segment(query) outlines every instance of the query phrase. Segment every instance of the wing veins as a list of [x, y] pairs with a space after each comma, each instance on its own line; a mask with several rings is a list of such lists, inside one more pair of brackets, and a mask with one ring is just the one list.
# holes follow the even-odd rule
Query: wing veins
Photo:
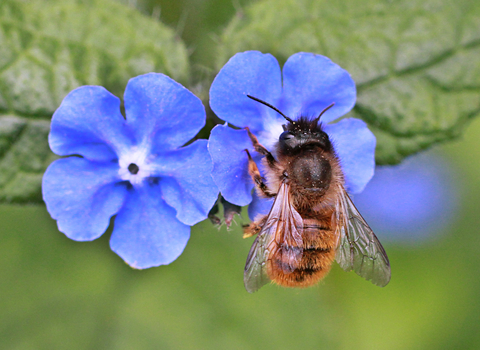
[[336, 221], [336, 231], [339, 237], [339, 241], [336, 258], [337, 261], [342, 268], [347, 271], [353, 270], [359, 275], [379, 286], [385, 286], [389, 282], [391, 274], [389, 261], [384, 249], [371, 229], [356, 208], [343, 187], [337, 205], [337, 214], [334, 218]]
[[[303, 245], [302, 235], [303, 229], [303, 221], [300, 215], [290, 202], [289, 185], [283, 181], [280, 187], [266, 221], [254, 242], [250, 250], [244, 270], [244, 284], [248, 292], [252, 293], [270, 281], [267, 270], [269, 263], [269, 256], [273, 256], [277, 254], [281, 256], [281, 260], [293, 261], [293, 264], [282, 264], [283, 273], [290, 273], [294, 271], [297, 263], [301, 260]], [[299, 249], [290, 249], [289, 246], [294, 246]], [[287, 248], [282, 248], [284, 241]], [[286, 259], [282, 259], [285, 255]]]

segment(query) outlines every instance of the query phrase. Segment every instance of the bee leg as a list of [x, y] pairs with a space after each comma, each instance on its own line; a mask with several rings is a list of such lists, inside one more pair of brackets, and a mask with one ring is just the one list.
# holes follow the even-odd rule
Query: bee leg
[[273, 192], [272, 192], [265, 183], [256, 164], [252, 158], [248, 150], [246, 149], [244, 150], [246, 151], [248, 158], [248, 171], [254, 182], [257, 188], [258, 189], [267, 197], [273, 197], [277, 194]]
[[264, 225], [266, 221], [267, 216], [264, 216], [261, 220], [253, 222], [252, 222], [248, 225], [243, 226], [243, 232], [244, 230], [243, 238], [248, 238], [253, 236], [259, 233]]
[[246, 129], [254, 147], [255, 151], [265, 156], [268, 164], [270, 168], [275, 169], [277, 168], [277, 162], [271, 153], [262, 145], [259, 142], [255, 135], [253, 135], [248, 127], [244, 128]]
[[253, 222], [249, 224], [251, 225], [247, 225], [243, 227], [243, 232], [244, 230], [243, 239], [251, 237], [259, 233], [261, 229], [260, 225], [259, 227], [255, 222]]

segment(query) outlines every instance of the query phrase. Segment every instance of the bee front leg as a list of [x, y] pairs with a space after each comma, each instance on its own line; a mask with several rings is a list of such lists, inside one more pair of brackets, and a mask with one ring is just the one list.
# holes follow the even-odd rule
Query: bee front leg
[[257, 189], [264, 195], [269, 198], [272, 197], [276, 196], [276, 193], [275, 193], [269, 189], [267, 185], [265, 183], [256, 164], [252, 158], [248, 150], [246, 148], [245, 151], [247, 153], [248, 159], [248, 171], [253, 180], [255, 184]]
[[259, 142], [255, 135], [253, 135], [248, 127], [244, 128], [246, 129], [254, 147], [255, 151], [265, 156], [268, 164], [270, 168], [274, 170], [277, 169], [277, 162], [271, 153], [262, 145]]

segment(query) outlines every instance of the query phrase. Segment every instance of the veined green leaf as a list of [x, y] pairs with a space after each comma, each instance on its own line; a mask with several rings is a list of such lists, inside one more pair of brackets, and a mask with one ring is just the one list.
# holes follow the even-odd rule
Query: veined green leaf
[[350, 115], [365, 120], [378, 138], [376, 157], [379, 164], [395, 164], [405, 157], [437, 143], [459, 136], [470, 119], [478, 115], [480, 111], [480, 3], [475, 0], [461, 0], [454, 2], [446, 0], [347, 0], [337, 1], [315, 0], [264, 0], [251, 5], [233, 19], [224, 32], [218, 51], [217, 69], [221, 68], [226, 61], [237, 52], [248, 50], [258, 50], [271, 53], [282, 63], [292, 54], [300, 51], [313, 52], [327, 56], [350, 72], [358, 86], [358, 103]]
[[29, 1], [1, 0], [0, 5], [0, 202], [41, 202], [41, 179], [44, 171], [53, 158], [47, 142], [50, 118], [68, 92], [81, 85], [101, 85], [121, 98], [128, 79], [147, 72], [163, 72], [179, 82], [187, 82], [189, 68], [186, 48], [170, 29], [153, 19], [144, 16], [127, 6], [108, 0], [53, 0], [49, 1], [33, 0]]

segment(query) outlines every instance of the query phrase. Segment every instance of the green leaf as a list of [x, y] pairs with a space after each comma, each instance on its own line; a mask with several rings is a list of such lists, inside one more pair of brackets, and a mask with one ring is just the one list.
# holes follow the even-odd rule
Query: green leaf
[[152, 71], [164, 73], [185, 85], [189, 74], [188, 58], [185, 46], [175, 36], [173, 31], [160, 23], [126, 6], [107, 0], [86, 0], [82, 1], [66, 0], [44, 1], [39, 0], [29, 1], [1, 0], [0, 5], [0, 202], [41, 202], [41, 180], [43, 172], [54, 157], [49, 149], [47, 141], [51, 116], [68, 92], [81, 85], [101, 85], [121, 98], [128, 79]]
[[358, 103], [350, 115], [365, 120], [377, 137], [377, 164], [393, 164], [401, 161], [404, 157], [443, 141], [458, 137], [470, 120], [480, 113], [480, 6], [477, 0], [461, 0], [453, 2], [446, 0], [369, 0], [363, 1], [353, 0], [333, 1], [311, 0], [266, 0], [252, 4], [234, 18], [223, 33], [218, 51], [217, 69], [221, 68], [226, 61], [237, 52], [249, 50], [258, 50], [271, 53], [283, 63], [293, 53], [301, 51], [313, 52], [327, 56], [350, 72], [358, 86]]

